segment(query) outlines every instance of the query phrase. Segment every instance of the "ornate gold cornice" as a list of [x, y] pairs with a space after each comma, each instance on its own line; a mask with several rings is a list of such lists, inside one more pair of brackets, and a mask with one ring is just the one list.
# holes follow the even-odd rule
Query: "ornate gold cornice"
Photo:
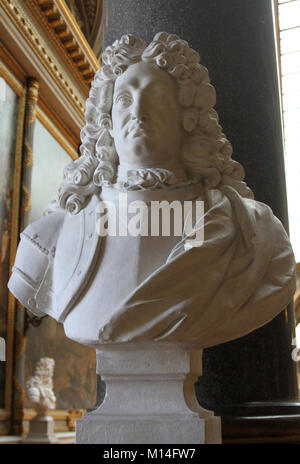
[[103, 0], [65, 0], [65, 1], [69, 8], [76, 21], [94, 52], [98, 59], [101, 52], [102, 40], [102, 18]]
[[99, 67], [99, 63], [73, 16], [70, 11], [64, 0], [28, 0], [29, 5], [40, 17], [49, 32], [52, 36], [58, 46], [64, 53], [68, 60], [72, 61], [73, 66], [78, 72], [87, 86], [93, 78], [95, 72]]
[[40, 62], [48, 72], [77, 112], [83, 122], [84, 120], [84, 102], [89, 90], [89, 83], [99, 65], [91, 49], [76, 23], [70, 12], [68, 21], [66, 20], [68, 8], [62, 0], [51, 1], [35, 0], [27, 0], [25, 4], [22, 0], [1, 0], [1, 7], [6, 15], [38, 58]]

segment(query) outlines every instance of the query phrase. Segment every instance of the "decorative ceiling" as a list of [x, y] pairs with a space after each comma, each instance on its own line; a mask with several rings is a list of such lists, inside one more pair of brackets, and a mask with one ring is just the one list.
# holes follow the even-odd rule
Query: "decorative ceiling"
[[82, 31], [94, 52], [98, 59], [101, 55], [102, 45], [102, 0], [65, 0], [70, 10]]

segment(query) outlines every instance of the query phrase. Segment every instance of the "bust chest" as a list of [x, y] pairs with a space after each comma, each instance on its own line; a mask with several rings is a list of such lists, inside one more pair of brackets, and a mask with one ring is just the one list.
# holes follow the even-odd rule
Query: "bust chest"
[[170, 191], [155, 190], [151, 191], [135, 191], [121, 192], [112, 188], [103, 188], [97, 218], [97, 232], [102, 235], [101, 240], [101, 247], [93, 273], [89, 278], [89, 283], [84, 293], [73, 309], [66, 318], [64, 325], [67, 336], [77, 341], [83, 341], [92, 343], [98, 341], [98, 333], [101, 328], [112, 316], [122, 301], [153, 273], [165, 264], [171, 252], [182, 239], [182, 234], [184, 223], [184, 202], [189, 200], [192, 205], [191, 198], [195, 198], [195, 188], [180, 188]]

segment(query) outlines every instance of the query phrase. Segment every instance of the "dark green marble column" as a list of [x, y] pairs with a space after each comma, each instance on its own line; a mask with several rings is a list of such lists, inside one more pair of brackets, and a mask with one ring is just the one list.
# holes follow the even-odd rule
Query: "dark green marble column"
[[[104, 0], [103, 25], [104, 46], [108, 45], [125, 33], [132, 33], [150, 42], [156, 32], [163, 31], [177, 34], [189, 42], [190, 46], [200, 53], [202, 63], [209, 69], [211, 80], [217, 91], [217, 110], [225, 133], [233, 146], [235, 159], [241, 162], [246, 170], [246, 181], [255, 193], [256, 199], [267, 203], [282, 222], [287, 226], [287, 215], [280, 105], [271, 0], [151, 0]], [[295, 364], [291, 358], [293, 331], [293, 314], [291, 308], [285, 310], [269, 324], [247, 336], [237, 340], [205, 350], [204, 357], [204, 372], [196, 387], [199, 402], [204, 406], [222, 415], [276, 414], [296, 412], [297, 404], [293, 401], [297, 395]]]

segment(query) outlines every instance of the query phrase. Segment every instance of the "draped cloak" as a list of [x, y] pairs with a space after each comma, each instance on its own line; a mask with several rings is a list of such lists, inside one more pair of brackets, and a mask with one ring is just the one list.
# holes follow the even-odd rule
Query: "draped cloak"
[[78, 215], [72, 215], [60, 209], [44, 217], [27, 227], [22, 234], [12, 275], [8, 285], [12, 293], [31, 311], [39, 317], [49, 314], [64, 325], [67, 336], [81, 343], [92, 345], [129, 342], [156, 341], [181, 343], [190, 347], [206, 347], [216, 345], [242, 336], [267, 323], [286, 307], [291, 300], [295, 289], [295, 261], [289, 239], [282, 225], [267, 205], [251, 199], [245, 199], [231, 186], [223, 186], [219, 189], [203, 189], [199, 197], [191, 188], [188, 199], [204, 201], [205, 208], [204, 220], [199, 227], [204, 227], [204, 240], [201, 246], [191, 246], [186, 236], [170, 238], [170, 242], [160, 242], [156, 252], [143, 247], [142, 237], [131, 237], [134, 248], [132, 252], [128, 241], [114, 247], [111, 237], [101, 238], [95, 231], [97, 206], [103, 199], [101, 195], [94, 195], [87, 206]]

